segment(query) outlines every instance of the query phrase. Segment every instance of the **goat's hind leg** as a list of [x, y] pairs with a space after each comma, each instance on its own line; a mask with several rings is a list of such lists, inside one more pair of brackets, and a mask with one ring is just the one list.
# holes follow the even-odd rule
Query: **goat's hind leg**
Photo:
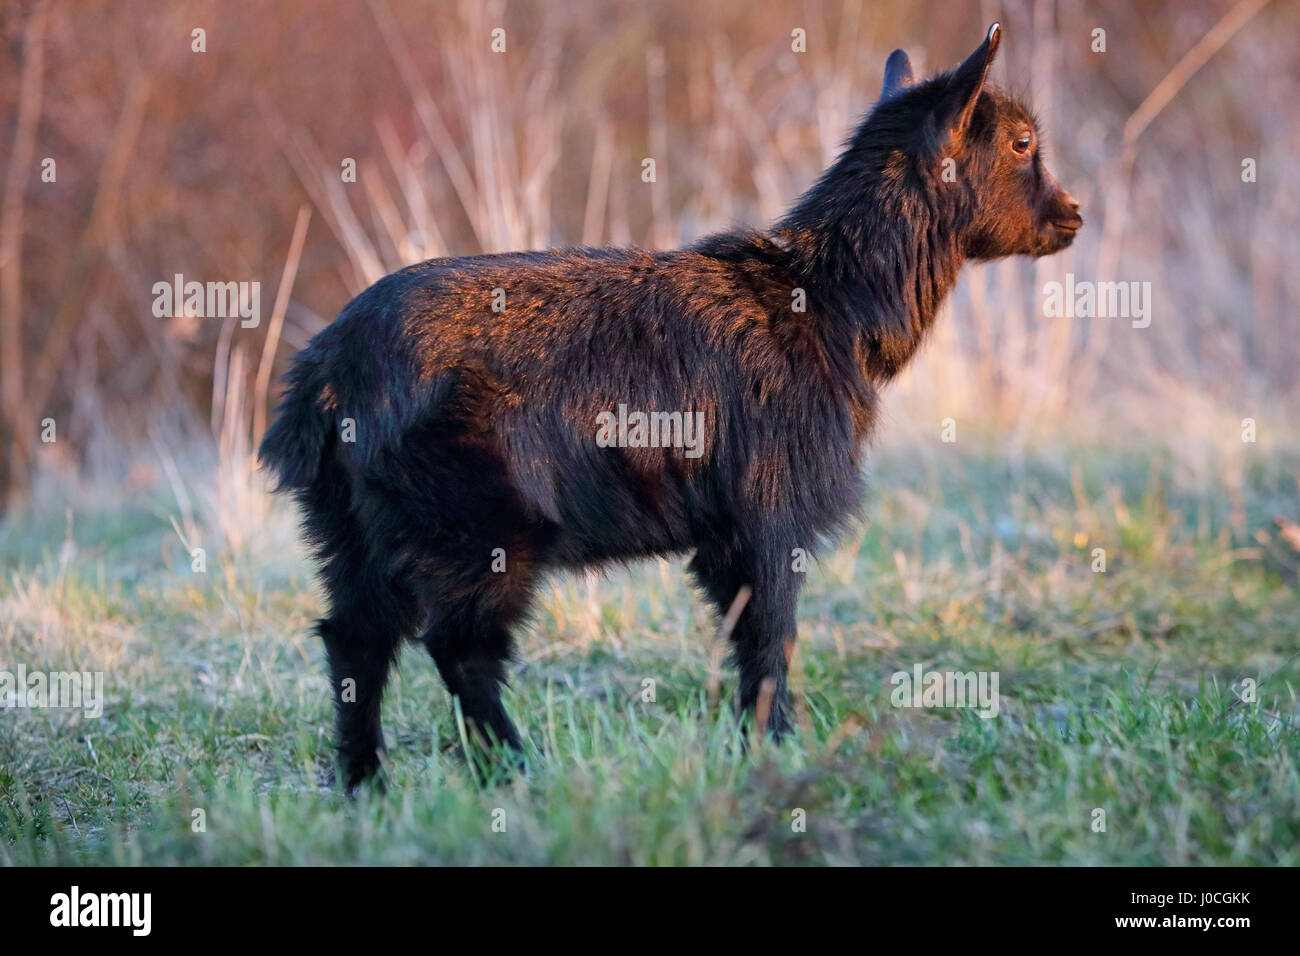
[[521, 568], [495, 574], [485, 568], [471, 586], [457, 585], [454, 596], [446, 593], [436, 600], [430, 623], [422, 638], [449, 692], [457, 699], [472, 743], [480, 750], [503, 760], [507, 765], [518, 766], [523, 754], [523, 743], [501, 700], [501, 690], [506, 681], [506, 666], [513, 652], [512, 628], [526, 614], [533, 578]]
[[395, 648], [367, 616], [360, 612], [335, 613], [318, 622], [318, 629], [326, 647], [330, 677], [336, 708], [337, 745], [346, 791], [353, 792], [362, 784], [375, 777], [380, 769], [380, 753], [384, 748], [381, 721], [381, 704]]
[[388, 676], [403, 637], [411, 632], [413, 610], [409, 596], [404, 600], [396, 580], [369, 558], [359, 536], [347, 536], [342, 532], [329, 537], [321, 555], [325, 558], [322, 577], [331, 610], [317, 625], [326, 649], [330, 681], [335, 702], [338, 751], [346, 789], [350, 794], [380, 771], [380, 753], [384, 748], [381, 721], [381, 704]]
[[510, 635], [506, 629], [475, 621], [459, 610], [426, 631], [423, 639], [450, 694], [459, 700], [461, 712], [466, 722], [467, 730], [480, 746], [491, 749], [501, 746], [517, 751], [522, 751], [522, 742], [502, 703], [501, 689], [506, 680], [505, 667], [511, 653]]

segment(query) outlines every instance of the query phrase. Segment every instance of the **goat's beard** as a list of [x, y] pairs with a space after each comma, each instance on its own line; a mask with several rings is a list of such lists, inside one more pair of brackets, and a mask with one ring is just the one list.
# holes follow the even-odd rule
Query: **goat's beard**
[[1072, 245], [1076, 234], [1076, 230], [1063, 230], [1050, 225], [1039, 234], [1038, 246], [1030, 253], [1035, 259], [1060, 252]]

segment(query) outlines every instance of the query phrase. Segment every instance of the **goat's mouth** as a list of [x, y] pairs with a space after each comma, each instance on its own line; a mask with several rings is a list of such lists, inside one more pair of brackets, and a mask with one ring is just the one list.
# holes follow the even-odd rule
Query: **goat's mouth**
[[1059, 252], [1072, 245], [1078, 231], [1082, 224], [1082, 219], [1077, 216], [1072, 218], [1048, 221], [1040, 229], [1036, 246], [1031, 254], [1035, 257], [1050, 255]]

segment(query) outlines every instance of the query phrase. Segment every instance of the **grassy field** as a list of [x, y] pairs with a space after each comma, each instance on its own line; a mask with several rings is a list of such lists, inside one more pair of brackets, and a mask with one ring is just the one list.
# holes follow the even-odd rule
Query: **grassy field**
[[[1251, 449], [1236, 482], [1195, 475], [1162, 453], [1080, 452], [1036, 456], [1013, 468], [995, 453], [949, 447], [924, 454], [884, 453], [874, 466], [870, 520], [808, 571], [794, 672], [800, 739], [746, 754], [738, 746], [729, 704], [732, 675], [711, 682], [713, 623], [675, 560], [547, 586], [524, 640], [507, 703], [530, 742], [528, 772], [480, 787], [460, 755], [461, 731], [428, 657], [409, 647], [384, 705], [390, 788], [349, 802], [333, 786], [330, 708], [319, 643], [307, 630], [320, 605], [282, 503], [240, 552], [209, 551], [207, 573], [193, 574], [167, 519], [175, 505], [159, 494], [122, 495], [121, 508], [41, 509], [0, 529], [0, 669], [104, 671], [107, 703], [100, 720], [52, 708], [0, 710], [0, 863], [15, 864], [609, 863], [614, 864], [1300, 864], [1298, 554], [1273, 525], [1274, 516], [1300, 519], [1300, 459]], [[890, 675], [916, 666], [999, 673], [1001, 711], [986, 721], [969, 710], [892, 707]], [[1258, 683], [1254, 702], [1239, 699], [1247, 677]], [[1106, 571], [1093, 571], [1094, 548], [1106, 549]]]

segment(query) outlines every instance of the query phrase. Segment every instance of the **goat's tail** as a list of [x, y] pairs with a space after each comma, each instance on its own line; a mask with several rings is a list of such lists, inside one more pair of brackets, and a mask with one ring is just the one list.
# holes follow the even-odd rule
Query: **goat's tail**
[[259, 449], [258, 456], [263, 466], [276, 477], [278, 491], [307, 488], [316, 481], [324, 457], [332, 444], [334, 423], [321, 406], [325, 384], [316, 364], [300, 355], [286, 377], [287, 385], [278, 407], [276, 420], [266, 432]]

